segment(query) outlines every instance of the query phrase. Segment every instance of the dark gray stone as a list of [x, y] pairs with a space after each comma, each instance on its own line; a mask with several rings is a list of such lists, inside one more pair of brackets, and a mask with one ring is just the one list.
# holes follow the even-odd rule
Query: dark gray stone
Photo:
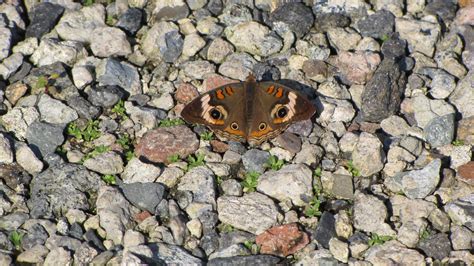
[[257, 149], [251, 149], [246, 152], [242, 157], [242, 161], [246, 171], [249, 172], [255, 172], [262, 173], [264, 172], [266, 167], [265, 165], [268, 161], [270, 157], [270, 155], [268, 152]]
[[48, 233], [42, 225], [38, 223], [37, 223], [30, 227], [26, 235], [22, 238], [21, 245], [24, 250], [27, 250], [31, 248], [36, 245], [43, 245], [46, 241], [49, 236]]
[[21, 212], [15, 212], [10, 214], [1, 216], [0, 219], [0, 229], [6, 231], [14, 231], [18, 229], [28, 218], [29, 220], [29, 215], [25, 213]]
[[31, 124], [27, 129], [26, 138], [30, 146], [36, 154], [40, 154], [43, 158], [44, 157], [55, 152], [56, 148], [64, 142], [63, 131], [66, 125], [55, 125], [43, 122], [36, 121]]
[[264, 63], [256, 63], [253, 68], [253, 72], [256, 78], [256, 80], [263, 81], [267, 81], [280, 80], [281, 78], [281, 73], [277, 67]]
[[210, 266], [236, 266], [257, 265], [262, 266], [266, 265], [270, 266], [277, 265], [289, 265], [289, 263], [285, 261], [285, 259], [270, 255], [253, 255], [249, 256], [239, 256], [222, 258], [218, 258], [210, 260], [207, 265]]
[[380, 122], [384, 119], [397, 112], [399, 109], [401, 101], [401, 97], [405, 89], [406, 81], [406, 74], [401, 69], [399, 62], [388, 58], [383, 60], [375, 72], [371, 80], [369, 80], [362, 94], [362, 100], [361, 105], [363, 121], [374, 122]]
[[315, 231], [314, 237], [324, 248], [328, 249], [329, 247], [329, 242], [331, 238], [336, 236], [335, 222], [335, 218], [332, 214], [328, 212], [324, 212], [320, 218], [319, 222]]
[[165, 195], [165, 186], [160, 183], [135, 183], [125, 184], [126, 183], [119, 185], [125, 197], [135, 206], [143, 210], [146, 210], [153, 214], [154, 214], [157, 207]]
[[39, 3], [33, 7], [33, 8], [28, 14], [30, 19], [30, 23], [26, 29], [26, 37], [34, 37], [39, 39], [45, 34], [51, 31], [54, 27], [62, 15], [64, 11], [64, 7], [59, 5], [47, 2], [42, 2], [44, 3]]
[[115, 26], [122, 29], [130, 35], [135, 35], [142, 25], [143, 19], [143, 14], [141, 10], [137, 8], [129, 8], [125, 13], [121, 15]]
[[314, 19], [311, 8], [302, 3], [296, 2], [290, 2], [279, 7], [274, 11], [270, 14], [269, 21], [272, 26], [276, 22], [283, 23], [287, 25], [296, 35], [299, 39], [308, 33], [314, 22]]
[[83, 238], [84, 231], [82, 227], [78, 222], [71, 224], [70, 229], [69, 227], [68, 235], [72, 237], [77, 239], [82, 240]]
[[101, 111], [101, 109], [93, 105], [88, 101], [81, 96], [77, 95], [78, 96], [72, 96], [67, 102], [68, 105], [72, 108], [78, 113], [79, 117], [84, 118], [88, 120], [92, 120], [96, 118], [100, 115]]
[[433, 147], [438, 147], [449, 144], [453, 141], [454, 137], [455, 118], [455, 114], [453, 113], [446, 115], [437, 117], [433, 119], [425, 126], [424, 130], [424, 134], [427, 141]]
[[429, 257], [440, 260], [449, 257], [450, 253], [452, 250], [450, 241], [447, 234], [442, 233], [438, 233], [430, 236], [428, 238], [420, 240], [418, 244], [418, 248], [419, 248]]
[[217, 213], [208, 211], [203, 213], [199, 216], [199, 219], [202, 225], [203, 232], [204, 234], [208, 234], [214, 231], [218, 222], [218, 215]]
[[382, 9], [377, 11], [377, 12], [362, 19], [357, 23], [358, 28], [362, 36], [366, 37], [370, 37], [378, 39], [384, 38], [390, 36], [392, 32], [393, 34], [395, 22], [395, 16], [391, 12], [384, 9]]
[[223, 9], [223, 5], [222, 0], [209, 0], [209, 1], [206, 7], [212, 14], [216, 16], [221, 14]]
[[405, 55], [406, 51], [406, 47], [407, 45], [406, 41], [399, 38], [398, 34], [392, 34], [389, 39], [385, 41], [382, 45], [381, 49], [382, 53], [384, 56], [384, 58], [390, 58], [395, 59]]
[[10, 239], [6, 233], [0, 231], [0, 248], [3, 250], [11, 251], [15, 248], [10, 240]]
[[11, 84], [15, 83], [15, 82], [23, 80], [30, 72], [32, 68], [32, 66], [31, 64], [27, 62], [23, 62], [19, 70], [18, 70], [8, 79], [10, 83]]
[[219, 249], [219, 238], [217, 233], [216, 232], [212, 232], [203, 236], [200, 240], [200, 247], [204, 250], [207, 255], [209, 255]]
[[78, 209], [86, 211], [90, 210], [91, 206], [89, 201], [89, 197], [94, 197], [102, 183], [100, 176], [95, 173], [88, 170], [83, 165], [67, 164], [61, 164], [49, 168], [35, 177], [32, 181], [30, 187], [30, 199], [26, 202], [30, 210], [30, 214], [33, 218], [58, 216], [65, 213], [70, 209]]
[[68, 71], [69, 71], [68, 67], [64, 64], [60, 62], [56, 62], [56, 63], [32, 69], [27, 77], [24, 78], [23, 82], [31, 88], [36, 88], [39, 77], [48, 78], [48, 87], [54, 87], [54, 90], [48, 90], [52, 97], [61, 100], [66, 100], [73, 95], [78, 95], [79, 93], [77, 89], [69, 77]]
[[88, 101], [92, 103], [93, 105], [102, 107], [107, 108], [114, 106], [118, 101], [124, 97], [124, 92], [117, 86], [96, 86], [98, 87], [93, 87], [88, 93]]
[[234, 231], [227, 233], [222, 233], [220, 234], [219, 243], [219, 250], [222, 250], [227, 248], [235, 244], [243, 243], [246, 241], [254, 241], [256, 236], [252, 234], [247, 232], [238, 230], [234, 230]]
[[319, 32], [326, 32], [328, 29], [338, 27], [345, 27], [349, 26], [351, 21], [350, 18], [345, 15], [341, 13], [321, 13], [317, 12], [319, 13], [315, 13], [314, 28]]
[[88, 244], [95, 248], [103, 251], [107, 249], [105, 247], [103, 244], [103, 240], [99, 238], [99, 237], [95, 231], [96, 230], [90, 229], [86, 231], [86, 232], [83, 236], [84, 240], [86, 240]]
[[163, 60], [168, 63], [172, 63], [176, 61], [181, 54], [182, 52], [184, 41], [182, 37], [178, 31], [172, 31], [165, 34], [165, 46], [160, 47], [160, 51], [162, 55]]
[[141, 93], [141, 86], [140, 77], [136, 67], [130, 64], [121, 62], [116, 59], [112, 58], [108, 58], [105, 63], [96, 69], [97, 75], [97, 79], [101, 85], [118, 86], [133, 95]]
[[451, 0], [431, 0], [426, 6], [424, 12], [428, 14], [432, 14], [433, 15], [438, 16], [447, 24], [454, 19], [457, 9], [457, 1]]
[[71, 251], [75, 251], [79, 249], [81, 246], [81, 241], [78, 240], [74, 238], [66, 236], [54, 235], [49, 238], [46, 242], [46, 247], [51, 250], [58, 247], [62, 247], [66, 249]]

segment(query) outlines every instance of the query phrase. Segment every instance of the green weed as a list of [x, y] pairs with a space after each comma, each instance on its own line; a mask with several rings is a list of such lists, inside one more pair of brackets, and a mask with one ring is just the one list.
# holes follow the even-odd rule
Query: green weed
[[268, 160], [266, 164], [265, 165], [266, 167], [276, 171], [280, 170], [283, 166], [284, 165], [284, 161], [280, 159], [276, 156], [275, 155], [271, 155]]
[[114, 175], [110, 175], [110, 174], [108, 175], [104, 175], [103, 174], [102, 179], [106, 184], [111, 185], [115, 185], [116, 183], [116, 176]]
[[181, 119], [177, 118], [179, 119], [165, 119], [160, 121], [159, 126], [160, 127], [169, 127], [173, 126], [182, 125], [186, 123]]
[[347, 170], [355, 177], [359, 177], [360, 175], [360, 171], [354, 166], [352, 161], [348, 161], [347, 166]]
[[394, 239], [394, 237], [390, 236], [381, 236], [375, 233], [373, 233], [372, 232], [371, 237], [368, 242], [369, 246], [371, 247], [375, 245], [380, 245], [386, 242]]
[[97, 120], [89, 120], [85, 128], [81, 129], [77, 126], [76, 122], [71, 122], [67, 127], [67, 134], [72, 136], [76, 138], [78, 140], [83, 140], [87, 142], [94, 140], [100, 137], [101, 133], [99, 129], [99, 121]]
[[188, 166], [188, 170], [198, 166], [204, 165], [204, 160], [205, 156], [202, 154], [196, 154], [195, 156], [191, 155], [190, 154], [187, 158]]
[[255, 191], [258, 184], [258, 179], [260, 175], [258, 172], [250, 172], [245, 174], [245, 177], [241, 184], [243, 187], [243, 191], [246, 192], [253, 192]]
[[200, 137], [201, 139], [207, 141], [209, 141], [213, 139], [213, 134], [214, 136], [213, 132], [209, 131], [207, 131], [202, 133], [201, 132]]
[[21, 249], [21, 245], [24, 234], [23, 232], [15, 231], [13, 231], [10, 236], [10, 240], [13, 244], [15, 247], [15, 249], [19, 250]]

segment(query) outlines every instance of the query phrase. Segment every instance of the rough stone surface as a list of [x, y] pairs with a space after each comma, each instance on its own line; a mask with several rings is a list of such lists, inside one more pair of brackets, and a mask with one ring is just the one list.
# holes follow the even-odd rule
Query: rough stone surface
[[273, 227], [261, 234], [256, 237], [256, 244], [260, 246], [260, 252], [264, 254], [270, 254], [278, 256], [287, 256], [295, 253], [306, 246], [309, 242], [309, 236], [304, 232], [299, 230], [297, 224], [293, 223], [280, 226]]

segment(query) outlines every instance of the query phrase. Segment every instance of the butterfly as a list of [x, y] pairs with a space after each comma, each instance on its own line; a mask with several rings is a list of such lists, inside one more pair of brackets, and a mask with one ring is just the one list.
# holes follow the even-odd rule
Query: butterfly
[[295, 122], [310, 119], [317, 110], [312, 103], [300, 93], [284, 85], [272, 81], [257, 82], [253, 75], [249, 75], [245, 82], [234, 83], [221, 86], [197, 97], [184, 107], [181, 113], [182, 118], [189, 123], [202, 124], [208, 126], [218, 137], [241, 142], [247, 142], [252, 146], [261, 144], [261, 143], [277, 136]]

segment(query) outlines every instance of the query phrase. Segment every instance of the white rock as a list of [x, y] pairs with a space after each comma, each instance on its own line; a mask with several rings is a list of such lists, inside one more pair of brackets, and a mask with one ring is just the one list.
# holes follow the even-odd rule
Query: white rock
[[251, 54], [262, 56], [268, 56], [278, 52], [283, 45], [281, 39], [276, 36], [272, 36], [269, 29], [265, 26], [253, 21], [246, 22], [240, 23], [234, 26], [227, 28], [225, 32], [227, 39], [239, 50], [247, 52]]
[[123, 178], [124, 183], [128, 183], [143, 182], [141, 183], [155, 182], [155, 181], [161, 173], [161, 168], [152, 164], [148, 164], [141, 161], [138, 158], [134, 157], [128, 163], [125, 168], [123, 173], [121, 174], [122, 180]]
[[100, 27], [93, 30], [92, 35], [94, 36], [90, 41], [90, 47], [94, 55], [100, 57], [123, 56], [127, 56], [132, 52], [130, 43], [128, 42], [126, 34], [121, 30], [117, 28], [111, 27]]
[[185, 36], [184, 41], [183, 48], [183, 52], [182, 52], [184, 56], [191, 57], [195, 55], [197, 53], [206, 45], [206, 41], [201, 37], [197, 34], [190, 34]]
[[75, 120], [79, 117], [75, 110], [64, 104], [60, 101], [52, 98], [47, 94], [43, 94], [40, 98], [38, 104], [38, 109], [41, 116], [41, 120], [53, 124], [66, 124]]
[[8, 164], [13, 163], [14, 159], [13, 155], [12, 146], [10, 141], [7, 137], [2, 134], [0, 134], [0, 163], [4, 163]]
[[90, 43], [92, 38], [94, 38], [93, 31], [97, 28], [102, 27], [106, 27], [105, 20], [105, 9], [103, 5], [99, 4], [95, 4], [90, 6], [84, 7], [80, 10], [67, 12], [63, 15], [58, 23], [55, 28], [58, 34], [62, 39], [67, 40], [71, 40], [81, 42]]
[[80, 42], [74, 41], [61, 41], [54, 39], [43, 38], [40, 43], [39, 47], [35, 51], [30, 58], [33, 63], [38, 66], [43, 66], [52, 64], [56, 62], [62, 62], [67, 65], [71, 66], [77, 61], [88, 56], [87, 52], [84, 47]]
[[19, 144], [16, 148], [16, 153], [15, 155], [17, 163], [22, 167], [29, 173], [32, 175], [34, 175], [42, 171], [44, 165], [42, 161], [38, 159], [31, 149], [25, 144]]
[[439, 24], [426, 21], [422, 20], [418, 20], [405, 18], [396, 18], [395, 21], [396, 32], [400, 33], [400, 38], [407, 40], [410, 52], [420, 52], [428, 56], [432, 57], [435, 49], [435, 44], [437, 41], [441, 32], [441, 28]]

